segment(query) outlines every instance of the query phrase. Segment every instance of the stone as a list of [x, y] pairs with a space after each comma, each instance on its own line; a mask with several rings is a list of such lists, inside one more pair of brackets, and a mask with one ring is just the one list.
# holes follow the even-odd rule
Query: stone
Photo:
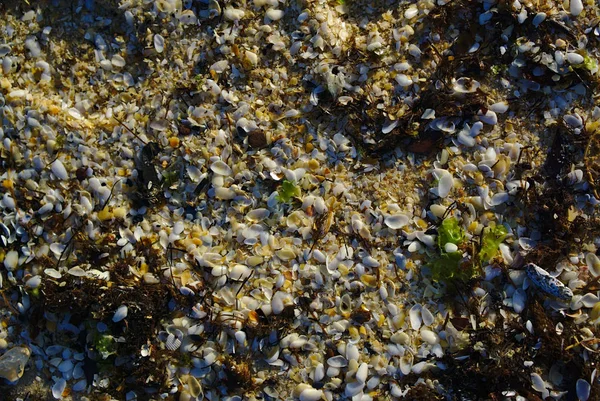
[[0, 357], [0, 376], [11, 382], [15, 382], [19, 380], [23, 374], [31, 353], [29, 349], [25, 347], [14, 347], [1, 356]]

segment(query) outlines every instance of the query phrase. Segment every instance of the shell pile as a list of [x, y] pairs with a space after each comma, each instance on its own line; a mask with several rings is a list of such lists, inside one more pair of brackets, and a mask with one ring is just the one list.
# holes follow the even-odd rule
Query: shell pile
[[0, 3], [0, 288], [0, 372], [8, 382], [6, 399], [151, 400], [379, 400], [398, 399], [591, 400], [600, 397], [598, 373], [600, 334], [600, 214], [600, 121], [599, 92], [600, 7], [592, 0], [529, 2], [511, 1], [275, 0], [16, 0]]

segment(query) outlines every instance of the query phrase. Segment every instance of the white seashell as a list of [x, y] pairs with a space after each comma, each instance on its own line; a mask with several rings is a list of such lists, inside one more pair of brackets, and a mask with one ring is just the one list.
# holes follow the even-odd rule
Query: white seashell
[[68, 274], [69, 274], [76, 277], [82, 277], [86, 275], [86, 271], [81, 268], [82, 267], [76, 266], [68, 270]]
[[469, 147], [473, 147], [476, 143], [476, 141], [474, 137], [470, 136], [468, 132], [463, 130], [462, 130], [458, 133], [457, 138], [459, 142], [459, 143], [465, 146]]
[[422, 324], [421, 305], [419, 304], [415, 304], [409, 311], [409, 315], [411, 326], [414, 330], [419, 330]]
[[15, 209], [16, 205], [16, 202], [8, 192], [6, 192], [3, 196], [2, 202], [2, 206], [5, 208], [10, 210]]
[[536, 373], [533, 373], [530, 375], [532, 383], [532, 388], [537, 391], [542, 393], [542, 398], [544, 399], [548, 397], [549, 393], [543, 380], [540, 375]]
[[569, 115], [565, 115], [563, 118], [565, 122], [566, 123], [575, 128], [581, 127], [583, 125], [583, 121], [581, 117], [579, 115], [575, 114], [571, 114]]
[[397, 119], [393, 121], [387, 120], [385, 124], [384, 124], [382, 128], [382, 132], [383, 134], [387, 134], [393, 130], [398, 125], [400, 120]]
[[19, 258], [18, 253], [17, 251], [12, 250], [8, 252], [7, 252], [4, 259], [4, 265], [5, 267], [8, 271], [12, 271], [16, 269], [18, 265]]
[[400, 369], [403, 374], [406, 375], [410, 374], [412, 370], [412, 367], [413, 359], [411, 354], [403, 356], [400, 360]]
[[576, 393], [579, 401], [587, 401], [589, 398], [591, 391], [591, 386], [586, 380], [582, 379], [578, 379], [576, 383]]
[[364, 382], [362, 383], [358, 381], [354, 381], [354, 382], [347, 383], [344, 391], [344, 395], [349, 398], [356, 396], [361, 393], [364, 388], [365, 383]]
[[246, 279], [250, 274], [251, 270], [247, 266], [240, 264], [236, 264], [231, 270], [229, 277], [234, 280], [236, 280], [240, 281]]
[[578, 64], [582, 64], [584, 61], [584, 57], [579, 54], [575, 53], [567, 53], [566, 56], [567, 61], [571, 64], [578, 65]]
[[505, 102], [497, 102], [499, 103], [492, 104], [488, 109], [496, 113], [497, 113], [501, 114], [506, 112], [507, 111], [509, 107], [507, 103]]
[[407, 19], [411, 19], [418, 15], [419, 10], [418, 9], [416, 6], [409, 6], [404, 13], [404, 17]]
[[596, 295], [592, 293], [586, 293], [580, 300], [580, 301], [585, 307], [590, 308], [600, 301], [600, 300], [597, 295]]
[[588, 269], [591, 275], [595, 278], [599, 276], [600, 274], [600, 258], [598, 258], [598, 256], [591, 252], [590, 252], [586, 254], [585, 258], [587, 266]]
[[317, 363], [319, 364], [315, 367], [314, 374], [314, 380], [315, 382], [319, 382], [324, 379], [325, 375], [325, 371], [324, 366], [322, 363]]
[[346, 347], [346, 358], [349, 362], [353, 360], [358, 361], [360, 357], [360, 353], [358, 348], [355, 344], [349, 343], [348, 343]]
[[454, 82], [453, 88], [455, 92], [460, 93], [472, 93], [476, 91], [480, 87], [480, 83], [477, 81], [467, 77], [461, 77]]
[[408, 224], [410, 220], [409, 217], [404, 214], [396, 214], [392, 215], [389, 215], [385, 217], [384, 222], [386, 225], [388, 227], [395, 230], [400, 229]]
[[281, 19], [284, 15], [285, 14], [283, 10], [276, 9], [270, 8], [272, 9], [267, 10], [265, 14], [266, 17], [272, 21], [277, 21]]
[[211, 170], [217, 174], [224, 176], [229, 176], [231, 175], [233, 171], [232, 170], [227, 164], [220, 160], [219, 160], [215, 162], [210, 166]]
[[250, 221], [256, 222], [261, 221], [269, 217], [271, 212], [267, 209], [263, 208], [259, 208], [257, 209], [252, 210], [246, 214], [246, 218]]
[[399, 85], [403, 87], [404, 88], [406, 88], [412, 85], [414, 83], [413, 82], [411, 78], [404, 74], [398, 74], [395, 78]]
[[311, 388], [304, 389], [300, 394], [299, 399], [301, 401], [317, 401], [322, 399], [323, 395], [324, 395], [322, 390], [318, 390], [311, 387]]
[[44, 272], [45, 274], [53, 278], [58, 279], [62, 277], [61, 273], [55, 269], [53, 268], [48, 268], [44, 270]]
[[422, 307], [421, 310], [421, 315], [423, 323], [426, 326], [430, 326], [434, 323], [435, 319], [433, 315], [427, 308], [428, 307]]
[[431, 345], [435, 345], [439, 342], [439, 338], [437, 334], [431, 330], [423, 329], [420, 334], [421, 334], [421, 338], [426, 342]]
[[514, 309], [516, 313], [520, 314], [525, 308], [526, 299], [526, 295], [524, 291], [521, 289], [517, 289], [514, 293], [512, 298], [513, 304], [513, 309]]
[[67, 381], [60, 377], [52, 387], [52, 394], [55, 399], [62, 399], [62, 395], [64, 391], [66, 388], [66, 382]]
[[283, 311], [285, 306], [283, 300], [284, 294], [280, 292], [277, 292], [273, 297], [271, 300], [271, 305], [272, 311], [275, 315], [279, 314]]
[[575, 16], [575, 17], [580, 15], [584, 8], [582, 0], [570, 0], [570, 11], [571, 15]]
[[55, 177], [60, 180], [64, 180], [68, 179], [68, 174], [62, 162], [58, 159], [53, 162], [51, 166], [51, 170]]
[[453, 178], [451, 173], [446, 170], [442, 169], [434, 169], [434, 173], [439, 179], [437, 190], [438, 190], [438, 195], [442, 198], [447, 197], [451, 190], [453, 186]]
[[223, 14], [226, 20], [233, 21], [242, 19], [245, 15], [244, 11], [240, 9], [234, 9], [233, 7], [229, 6], [228, 5], [223, 12]]
[[444, 248], [445, 252], [449, 253], [453, 253], [458, 251], [458, 247], [456, 244], [449, 242], [444, 245]]
[[41, 276], [37, 275], [30, 278], [25, 282], [25, 286], [29, 288], [38, 288], [41, 283]]
[[367, 379], [368, 375], [368, 364], [363, 362], [359, 366], [356, 373], [356, 380], [360, 383], [365, 383]]
[[498, 193], [492, 196], [490, 203], [491, 206], [497, 206], [507, 202], [508, 201], [510, 196], [507, 192], [501, 192], [503, 193]]
[[126, 305], [122, 305], [117, 308], [117, 309], [113, 316], [112, 321], [116, 323], [121, 321], [122, 320], [127, 316], [128, 310], [127, 306]]
[[164, 50], [164, 45], [165, 41], [163, 37], [159, 34], [155, 34], [153, 40], [154, 45], [155, 49], [158, 53], [162, 53]]
[[420, 374], [427, 371], [432, 367], [436, 365], [434, 365], [425, 361], [423, 361], [416, 364], [412, 367], [412, 372], [416, 374]]
[[173, 351], [177, 350], [180, 346], [182, 342], [183, 334], [180, 329], [174, 329], [172, 333], [169, 333], [165, 342], [165, 344], [166, 348], [172, 351]]
[[477, 115], [480, 121], [487, 124], [491, 125], [495, 125], [498, 121], [496, 113], [493, 111], [488, 109], [485, 114], [479, 112]]
[[342, 356], [340, 355], [329, 358], [327, 361], [328, 366], [335, 368], [342, 368], [347, 366], [348, 365], [348, 361]]

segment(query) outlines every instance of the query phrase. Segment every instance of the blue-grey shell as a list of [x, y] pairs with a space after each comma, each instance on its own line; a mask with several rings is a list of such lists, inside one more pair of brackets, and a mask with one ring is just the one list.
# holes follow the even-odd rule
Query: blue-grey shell
[[544, 292], [555, 297], [565, 300], [570, 300], [573, 296], [571, 289], [567, 287], [560, 281], [556, 278], [552, 276], [546, 271], [540, 267], [532, 263], [526, 265], [526, 269], [527, 276], [535, 285], [537, 287]]

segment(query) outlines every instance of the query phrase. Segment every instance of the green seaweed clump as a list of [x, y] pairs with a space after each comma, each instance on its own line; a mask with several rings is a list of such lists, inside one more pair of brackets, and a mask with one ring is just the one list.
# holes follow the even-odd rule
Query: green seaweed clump
[[435, 282], [444, 281], [455, 279], [467, 280], [473, 277], [476, 272], [472, 265], [465, 265], [461, 264], [462, 256], [462, 252], [458, 251], [449, 253], [442, 251], [441, 255], [432, 260], [429, 265], [432, 273], [432, 278]]
[[300, 188], [295, 185], [294, 183], [284, 179], [281, 186], [278, 190], [278, 194], [277, 198], [279, 202], [287, 203], [291, 201], [295, 197], [300, 196]]
[[98, 354], [101, 355], [102, 359], [107, 359], [111, 355], [116, 353], [116, 345], [112, 336], [108, 335], [104, 335], [97, 333], [94, 339], [94, 347]]
[[432, 272], [432, 279], [437, 282], [455, 279], [467, 280], [471, 278], [475, 275], [476, 271], [472, 264], [461, 264], [462, 256], [462, 251], [450, 252], [445, 252], [445, 246], [448, 242], [459, 246], [465, 241], [465, 235], [464, 231], [460, 225], [458, 219], [454, 218], [447, 218], [441, 224], [438, 229], [437, 243], [441, 253], [430, 262], [429, 265]]
[[444, 251], [444, 247], [446, 243], [451, 243], [456, 245], [460, 245], [464, 241], [465, 237], [464, 230], [460, 226], [456, 218], [448, 218], [443, 221], [438, 229], [438, 235], [437, 240], [440, 250]]
[[496, 225], [495, 227], [491, 227], [483, 234], [481, 250], [479, 252], [479, 259], [481, 263], [486, 262], [494, 258], [497, 254], [499, 250], [499, 245], [503, 242], [507, 235], [507, 229], [502, 225]]

